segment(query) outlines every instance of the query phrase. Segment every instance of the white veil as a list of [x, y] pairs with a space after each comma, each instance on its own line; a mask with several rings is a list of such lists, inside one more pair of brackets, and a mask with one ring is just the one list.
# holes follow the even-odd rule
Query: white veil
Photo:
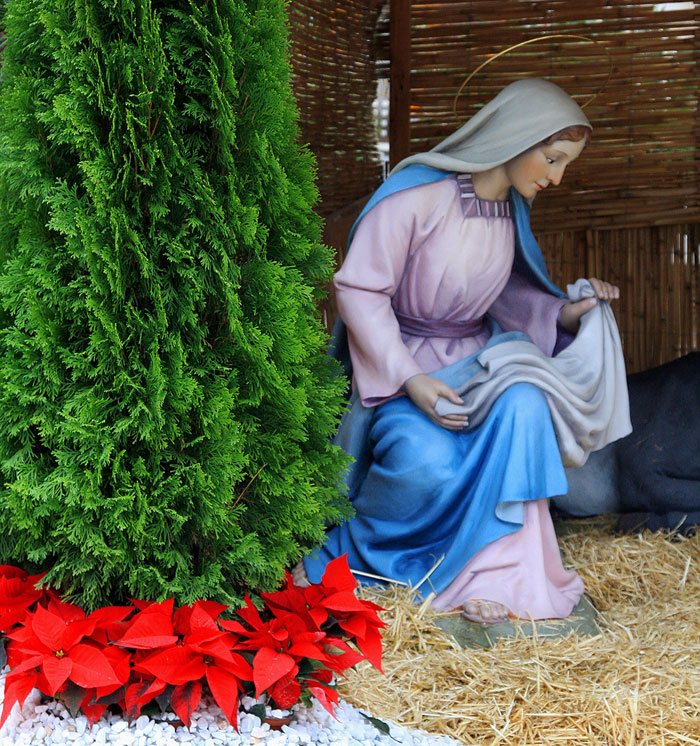
[[571, 126], [582, 125], [591, 129], [591, 124], [578, 104], [565, 92], [555, 84], [543, 79], [532, 78], [519, 80], [508, 85], [459, 129], [428, 152], [419, 153], [406, 158], [394, 167], [392, 174], [412, 164], [421, 164], [453, 172], [480, 172], [502, 164], [561, 130]]

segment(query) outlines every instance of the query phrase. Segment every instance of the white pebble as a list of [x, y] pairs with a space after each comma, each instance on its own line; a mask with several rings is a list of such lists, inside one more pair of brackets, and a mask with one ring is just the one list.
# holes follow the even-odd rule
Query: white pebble
[[[173, 712], [153, 719], [143, 715], [130, 724], [124, 718], [108, 713], [90, 728], [85, 717], [72, 718], [60, 703], [51, 701], [42, 705], [39, 693], [35, 691], [28, 698], [21, 712], [16, 706], [0, 733], [0, 746], [181, 746], [186, 743], [196, 746], [333, 746], [457, 746], [457, 742], [445, 737], [434, 736], [389, 723], [393, 739], [381, 733], [365, 720], [358, 710], [342, 701], [336, 712], [337, 719], [332, 718], [315, 700], [309, 709], [297, 704], [292, 710], [293, 721], [278, 731], [272, 730], [256, 716], [240, 711], [238, 733], [224, 719], [219, 708], [206, 698], [192, 717], [192, 728], [174, 727], [167, 722], [178, 718]], [[241, 703], [247, 708], [263, 703], [245, 696]], [[272, 717], [287, 717], [288, 711], [277, 710], [269, 712]], [[4, 685], [4, 675], [0, 675], [0, 696]]]

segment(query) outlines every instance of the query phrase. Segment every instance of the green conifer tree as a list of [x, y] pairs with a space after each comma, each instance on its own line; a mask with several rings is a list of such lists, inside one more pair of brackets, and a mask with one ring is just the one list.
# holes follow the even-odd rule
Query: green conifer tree
[[47, 580], [90, 608], [129, 596], [158, 599], [173, 595], [182, 603], [205, 597], [236, 603], [242, 588], [271, 588], [302, 551], [322, 541], [325, 523], [340, 520], [350, 509], [336, 487], [346, 458], [328, 442], [341, 412], [344, 383], [324, 354], [326, 339], [315, 308], [332, 266], [330, 252], [320, 244], [320, 223], [311, 208], [316, 198], [311, 154], [297, 143], [296, 109], [291, 92], [284, 0], [11, 0], [4, 13], [5, 47], [0, 98], [0, 561], [49, 570]]

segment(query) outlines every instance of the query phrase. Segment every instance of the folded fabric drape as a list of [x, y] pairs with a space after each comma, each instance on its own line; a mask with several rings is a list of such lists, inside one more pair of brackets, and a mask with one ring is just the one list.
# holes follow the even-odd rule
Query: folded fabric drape
[[[493, 404], [502, 393], [515, 383], [532, 383], [545, 393], [563, 462], [567, 466], [579, 466], [585, 463], [589, 453], [631, 433], [629, 402], [622, 346], [614, 316], [607, 302], [599, 301], [596, 306], [582, 317], [580, 329], [571, 343], [554, 357], [547, 356], [533, 343], [524, 339], [511, 340], [485, 348], [476, 358], [481, 370], [474, 373], [473, 361], [462, 361], [431, 374], [452, 386], [464, 399], [464, 405], [455, 405], [441, 397], [435, 409], [441, 414], [456, 413], [469, 415], [469, 427], [476, 427], [485, 420]], [[589, 281], [581, 279], [567, 288], [570, 299], [576, 301], [596, 295]]]

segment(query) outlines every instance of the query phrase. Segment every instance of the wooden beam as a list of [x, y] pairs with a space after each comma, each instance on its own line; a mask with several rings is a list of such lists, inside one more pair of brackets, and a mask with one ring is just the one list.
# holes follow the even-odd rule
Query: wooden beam
[[390, 68], [391, 72], [390, 87], [389, 134], [390, 154], [390, 166], [392, 167], [410, 154], [410, 115], [411, 93], [411, 0], [391, 0], [390, 9]]

